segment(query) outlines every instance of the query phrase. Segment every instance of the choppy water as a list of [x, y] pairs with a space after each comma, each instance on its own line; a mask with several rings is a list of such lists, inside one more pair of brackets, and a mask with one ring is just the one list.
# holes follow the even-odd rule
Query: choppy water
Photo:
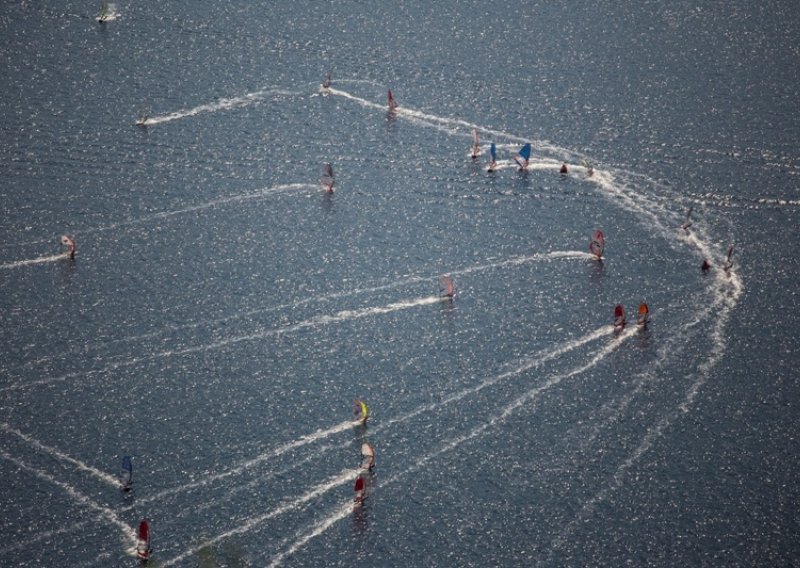
[[[431, 565], [793, 565], [800, 562], [798, 499], [797, 259], [800, 163], [797, 152], [798, 12], [790, 2], [703, 6], [692, 3], [422, 3], [190, 3], [174, 6], [117, 3], [116, 19], [98, 25], [95, 4], [4, 3], [0, 10], [0, 56], [3, 60], [0, 225], [0, 406], [0, 565], [134, 566], [135, 527], [144, 516], [152, 522], [154, 565]], [[375, 446], [377, 464], [365, 505], [353, 510], [353, 489], [363, 439]], [[611, 329], [613, 305], [622, 302], [631, 314], [642, 300], [654, 314], [647, 328]], [[134, 491], [124, 496], [116, 486], [122, 455], [134, 456]], [[366, 428], [352, 426], [351, 405], [356, 396], [368, 400], [373, 414]], [[530, 171], [519, 174], [510, 158], [526, 140], [535, 146]], [[598, 264], [586, 251], [597, 228], [606, 234], [606, 260]], [[335, 194], [323, 194], [317, 179], [326, 160], [337, 173]], [[59, 256], [58, 237], [74, 233], [79, 247], [74, 262]], [[437, 278], [447, 272], [456, 281], [456, 299], [439, 299]], [[489, 141], [497, 142], [502, 166], [493, 175], [485, 172]], [[482, 132], [482, 156], [469, 159], [470, 129]], [[401, 105], [394, 115], [384, 109], [389, 87]], [[318, 85], [330, 70], [334, 89], [320, 97]], [[731, 272], [721, 270], [729, 245], [735, 245]], [[146, 129], [133, 125], [144, 108], [150, 113]], [[587, 178], [582, 160], [594, 162], [595, 175]], [[693, 207], [690, 231], [678, 229]]]

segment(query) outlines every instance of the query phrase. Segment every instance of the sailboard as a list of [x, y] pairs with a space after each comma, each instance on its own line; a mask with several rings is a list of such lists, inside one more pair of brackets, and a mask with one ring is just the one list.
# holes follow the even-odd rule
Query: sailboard
[[623, 304], [617, 304], [614, 310], [614, 324], [615, 328], [620, 328], [626, 326], [626, 321]]
[[361, 469], [370, 471], [374, 468], [375, 462], [375, 455], [374, 448], [367, 442], [363, 442], [361, 448], [362, 459], [361, 464]]
[[448, 275], [444, 275], [439, 278], [439, 287], [440, 297], [452, 299], [455, 295], [455, 291], [454, 284], [452, 278]]
[[398, 105], [393, 95], [391, 90], [388, 90], [387, 97], [388, 107], [389, 111], [393, 111], [397, 109]]
[[693, 211], [693, 207], [690, 207], [686, 215], [686, 221], [681, 225], [681, 229], [686, 230], [687, 230], [691, 227], [693, 223], [691, 219], [691, 215]]
[[496, 154], [496, 145], [493, 141], [490, 146], [490, 151], [491, 161], [487, 171], [491, 173], [494, 172], [497, 166], [496, 159], [497, 155]]
[[648, 305], [645, 303], [640, 303], [638, 310], [637, 321], [637, 325], [643, 326], [647, 324], [649, 320], [649, 314], [650, 314]]
[[123, 456], [122, 463], [121, 486], [122, 491], [126, 492], [130, 491], [132, 488], [133, 468], [131, 456]]
[[369, 410], [365, 402], [359, 398], [354, 401], [354, 408], [353, 412], [356, 419], [361, 425], [366, 424], [369, 417]]
[[359, 474], [355, 481], [354, 488], [354, 504], [357, 506], [361, 504], [366, 498], [366, 481], [363, 475]]
[[323, 172], [321, 177], [320, 182], [324, 190], [329, 193], [333, 193], [334, 177], [334, 173], [332, 167], [330, 163], [324, 163], [323, 168]]
[[520, 167], [520, 171], [524, 171], [527, 170], [531, 154], [531, 143], [526, 143], [519, 151], [517, 155], [514, 159]]
[[76, 245], [74, 237], [71, 235], [62, 235], [60, 240], [62, 245], [64, 245], [67, 249], [63, 254], [71, 259], [74, 259], [76, 252]]
[[472, 137], [471, 157], [474, 161], [476, 159], [479, 153], [479, 135], [477, 129], [473, 128], [471, 133]]
[[603, 254], [604, 250], [605, 241], [603, 232], [601, 230], [597, 230], [594, 234], [589, 246], [590, 252], [595, 255], [597, 259], [601, 259]]
[[148, 560], [152, 551], [150, 537], [150, 525], [148, 519], [143, 519], [140, 523], [138, 528], [137, 535], [136, 555], [143, 560]]

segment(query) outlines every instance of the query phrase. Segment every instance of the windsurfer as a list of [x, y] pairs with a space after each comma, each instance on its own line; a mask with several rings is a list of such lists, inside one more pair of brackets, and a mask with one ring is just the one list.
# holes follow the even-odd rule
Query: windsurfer
[[398, 107], [398, 105], [390, 89], [387, 93], [388, 109], [390, 112], [394, 112]]
[[491, 173], [495, 171], [497, 166], [496, 157], [496, 146], [493, 141], [490, 146], [490, 150], [491, 160], [487, 172]]
[[479, 136], [477, 130], [473, 128], [472, 131], [472, 138], [471, 157], [473, 161], [477, 159], [479, 152]]
[[604, 236], [603, 231], [597, 230], [594, 235], [589, 247], [590, 252], [595, 255], [597, 260], [602, 260], [602, 256], [604, 251]]
[[690, 207], [687, 213], [686, 218], [686, 222], [680, 226], [682, 229], [688, 232], [688, 230], [692, 225], [693, 223], [691, 219], [691, 215], [694, 207]]
[[734, 251], [734, 245], [731, 245], [728, 250], [726, 263], [723, 268], [724, 269], [727, 274], [733, 266], [732, 255]]
[[618, 304], [615, 308], [614, 313], [614, 327], [618, 330], [622, 328], [626, 325], [626, 318], [624, 313], [624, 309], [622, 305]]
[[641, 303], [638, 310], [637, 325], [642, 326], [646, 326], [649, 321], [649, 306], [645, 303]]
[[527, 171], [528, 166], [531, 153], [531, 143], [526, 143], [520, 150], [517, 156], [514, 157], [514, 159], [519, 166], [519, 171]]
[[447, 275], [442, 275], [439, 280], [440, 294], [442, 298], [453, 299], [455, 295], [455, 289], [454, 284], [451, 277]]
[[365, 402], [359, 398], [354, 401], [354, 415], [356, 419], [361, 425], [365, 425], [369, 417], [369, 410]]
[[359, 504], [363, 502], [366, 497], [366, 485], [364, 477], [360, 474], [356, 479], [354, 486], [354, 490], [355, 494], [354, 501], [355, 504]]
[[328, 73], [324, 81], [321, 85], [323, 89], [329, 89], [332, 83], [331, 77], [331, 73]]
[[67, 251], [65, 253], [70, 259], [74, 260], [76, 252], [76, 244], [74, 238], [70, 235], [63, 235], [61, 238], [61, 243], [67, 247]]

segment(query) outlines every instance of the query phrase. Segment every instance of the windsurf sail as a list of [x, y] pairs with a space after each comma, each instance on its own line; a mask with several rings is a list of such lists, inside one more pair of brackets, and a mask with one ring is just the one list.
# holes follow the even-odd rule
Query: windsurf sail
[[614, 327], [623, 327], [626, 323], [626, 321], [623, 304], [617, 304], [614, 311]]
[[353, 413], [356, 418], [356, 420], [364, 425], [369, 417], [369, 410], [365, 402], [359, 398], [354, 401], [354, 409]]
[[355, 504], [361, 504], [366, 497], [366, 483], [365, 479], [363, 475], [358, 475], [355, 482], [354, 487], [354, 491], [355, 495], [354, 500]]
[[137, 533], [136, 555], [143, 560], [149, 559], [151, 553], [150, 532], [149, 520], [145, 519], [140, 522]]
[[733, 267], [732, 256], [734, 252], [734, 245], [731, 245], [728, 250], [726, 260], [725, 270], [728, 271], [728, 270]]
[[593, 165], [588, 160], [584, 159], [583, 158], [582, 163], [586, 170], [586, 174], [588, 178], [592, 176], [594, 172]]
[[327, 89], [331, 87], [332, 83], [331, 77], [331, 73], [328, 73], [325, 79], [321, 85], [323, 89]]
[[472, 141], [471, 156], [474, 160], [478, 156], [479, 152], [479, 135], [477, 129], [473, 128], [472, 131]]
[[595, 255], [599, 259], [601, 259], [604, 251], [604, 247], [605, 243], [603, 231], [597, 230], [594, 235], [589, 247], [590, 252]]
[[76, 245], [74, 237], [70, 235], [62, 235], [60, 240], [62, 245], [66, 246], [67, 250], [63, 253], [71, 258], [74, 258], [76, 251]]
[[374, 448], [367, 442], [363, 442], [361, 448], [361, 452], [362, 456], [361, 467], [362, 469], [371, 470], [373, 469], [375, 462], [375, 455]]
[[490, 146], [490, 151], [491, 161], [488, 170], [489, 172], [493, 172], [496, 168], [497, 165], [496, 160], [496, 145], [493, 141]]
[[393, 95], [391, 90], [388, 90], [387, 96], [388, 102], [388, 107], [389, 111], [393, 111], [397, 109], [398, 105]]
[[694, 206], [690, 207], [686, 215], [686, 221], [680, 226], [684, 230], [688, 230], [691, 226], [693, 223], [691, 219], [691, 215], [693, 211], [693, 207]]
[[322, 186], [326, 191], [331, 193], [333, 192], [334, 178], [334, 173], [332, 167], [330, 163], [324, 163], [322, 176], [320, 182]]
[[129, 491], [132, 487], [132, 483], [133, 469], [132, 460], [130, 456], [124, 456], [122, 460], [122, 466], [121, 485], [123, 491]]
[[519, 151], [517, 155], [514, 159], [520, 167], [521, 172], [522, 171], [527, 169], [531, 154], [531, 143], [526, 143]]
[[645, 303], [640, 303], [638, 310], [637, 321], [637, 325], [646, 325], [649, 320], [649, 306]]
[[455, 295], [455, 290], [454, 285], [452, 279], [449, 275], [444, 275], [439, 278], [439, 286], [440, 296], [443, 298], [453, 298]]

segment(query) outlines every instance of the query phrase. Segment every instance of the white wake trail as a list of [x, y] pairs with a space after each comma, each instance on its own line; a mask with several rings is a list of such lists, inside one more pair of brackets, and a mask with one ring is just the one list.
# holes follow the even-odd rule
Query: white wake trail
[[151, 126], [165, 123], [205, 113], [211, 113], [219, 111], [245, 107], [262, 101], [271, 96], [303, 96], [304, 92], [273, 88], [268, 89], [263, 89], [239, 96], [220, 99], [218, 102], [202, 104], [189, 109], [181, 110], [166, 114], [149, 117], [144, 121], [144, 126]]
[[121, 484], [117, 478], [66, 454], [55, 448], [45, 445], [34, 438], [12, 427], [6, 423], [0, 423], [0, 428], [4, 431], [15, 435], [20, 438], [33, 447], [58, 459], [76, 466], [81, 470], [89, 473], [97, 479], [110, 486], [116, 488], [120, 488]]
[[102, 506], [90, 498], [84, 495], [71, 486], [55, 478], [47, 473], [32, 467], [27, 464], [3, 451], [0, 451], [0, 456], [34, 475], [59, 487], [75, 501], [93, 510], [112, 524], [118, 527], [128, 542], [129, 547], [135, 545], [137, 541], [137, 534], [133, 527], [122, 521], [112, 509]]

